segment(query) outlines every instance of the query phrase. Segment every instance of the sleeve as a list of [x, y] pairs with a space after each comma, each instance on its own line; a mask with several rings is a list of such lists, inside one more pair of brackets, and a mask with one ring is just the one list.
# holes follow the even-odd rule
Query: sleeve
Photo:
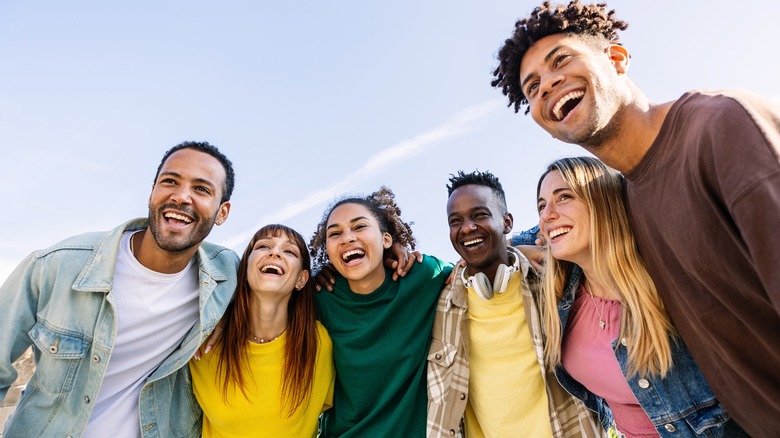
[[539, 232], [539, 226], [537, 225], [527, 230], [512, 234], [510, 241], [510, 246], [529, 245], [536, 245], [535, 241]]
[[4, 329], [0, 333], [0, 401], [5, 398], [10, 387], [17, 378], [17, 372], [13, 366], [13, 362], [21, 356], [32, 343], [28, 333], [36, 323], [36, 312], [39, 294], [39, 285], [36, 280], [38, 269], [38, 260], [35, 254], [31, 254], [14, 270], [0, 288], [0, 306]]
[[774, 309], [780, 316], [780, 270], [777, 265], [780, 258], [780, 235], [776, 231], [780, 221], [780, 107], [758, 96], [740, 96], [740, 113], [731, 115], [730, 120], [722, 120], [722, 124], [735, 123], [730, 128], [736, 131], [726, 138], [735, 139], [731, 145], [720, 145], [730, 154], [719, 160], [718, 175], [725, 178], [720, 187], [726, 193], [725, 198], [733, 220], [746, 247], [754, 267]]

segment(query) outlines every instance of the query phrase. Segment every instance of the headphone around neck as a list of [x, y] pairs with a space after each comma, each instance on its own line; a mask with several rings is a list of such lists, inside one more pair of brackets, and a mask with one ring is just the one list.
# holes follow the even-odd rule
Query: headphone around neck
[[520, 261], [521, 257], [519, 251], [512, 247], [507, 247], [510, 260], [515, 259], [510, 266], [500, 264], [497, 269], [494, 280], [492, 284], [483, 272], [479, 272], [473, 276], [466, 277], [467, 268], [463, 268], [461, 272], [461, 278], [464, 284], [468, 288], [473, 288], [479, 297], [485, 300], [489, 300], [494, 296], [494, 292], [501, 293], [505, 292], [509, 281], [513, 273], [520, 270]]

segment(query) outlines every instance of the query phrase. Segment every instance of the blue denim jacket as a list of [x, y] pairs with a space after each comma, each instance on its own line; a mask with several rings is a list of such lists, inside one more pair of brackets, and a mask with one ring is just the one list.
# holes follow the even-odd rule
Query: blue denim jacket
[[[70, 238], [47, 249], [34, 252], [23, 261], [0, 288], [0, 306], [4, 327], [0, 334], [0, 399], [4, 399], [17, 374], [11, 363], [32, 345], [35, 359], [36, 371], [21, 396], [15, 412], [6, 425], [4, 437], [81, 436], [87, 424], [113, 349], [116, 332], [116, 314], [113, 307], [112, 282], [120, 238], [124, 231], [144, 229], [148, 223], [146, 219], [136, 219], [105, 233], [90, 233]], [[238, 256], [230, 250], [203, 241], [196, 255], [199, 271], [200, 297], [200, 321], [192, 327], [176, 350], [149, 376], [140, 394], [139, 407], [141, 434], [145, 437], [197, 437], [201, 430], [201, 411], [192, 393], [187, 363], [222, 315], [235, 290]]]
[[[652, 376], [642, 378], [638, 374], [626, 379], [643, 410], [647, 413], [660, 436], [665, 437], [710, 437], [733, 436], [724, 434], [724, 429], [739, 430], [715, 397], [701, 372], [681, 339], [671, 340], [673, 359], [673, 365], [663, 379]], [[562, 366], [557, 366], [556, 376], [563, 387], [573, 395], [583, 401], [587, 407], [597, 412], [600, 420], [607, 430], [613, 422], [612, 413], [604, 400], [592, 393], [568, 374]], [[564, 295], [558, 305], [558, 309], [564, 334], [569, 315], [582, 274], [581, 268], [575, 266], [565, 288]], [[625, 338], [619, 344], [617, 338], [613, 343], [617, 360], [624, 375], [627, 371], [627, 351]]]

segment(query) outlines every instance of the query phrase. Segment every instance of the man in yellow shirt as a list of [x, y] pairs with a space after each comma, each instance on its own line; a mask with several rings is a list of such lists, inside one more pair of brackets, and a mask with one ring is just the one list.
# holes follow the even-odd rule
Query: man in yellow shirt
[[429, 357], [428, 378], [429, 393], [428, 436], [453, 436], [464, 432], [469, 437], [499, 437], [522, 436], [545, 437], [594, 437], [603, 434], [601, 427], [586, 408], [562, 389], [552, 374], [546, 372], [543, 362], [543, 348], [537, 303], [527, 281], [529, 263], [516, 249], [506, 246], [506, 237], [512, 231], [513, 219], [507, 209], [504, 191], [498, 179], [489, 172], [459, 173], [450, 177], [447, 211], [451, 243], [467, 266], [457, 266], [452, 282], [442, 293], [438, 302]]

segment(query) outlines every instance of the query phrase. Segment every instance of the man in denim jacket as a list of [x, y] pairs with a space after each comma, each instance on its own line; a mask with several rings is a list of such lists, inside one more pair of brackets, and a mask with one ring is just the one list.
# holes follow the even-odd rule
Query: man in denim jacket
[[27, 257], [0, 288], [0, 307], [5, 328], [0, 335], [0, 400], [4, 398], [17, 373], [11, 363], [32, 345], [37, 368], [20, 399], [15, 412], [6, 425], [4, 437], [58, 436], [169, 437], [200, 436], [200, 411], [192, 395], [187, 362], [220, 318], [235, 289], [238, 256], [228, 249], [203, 242], [215, 224], [220, 225], [228, 218], [234, 175], [231, 162], [209, 143], [186, 142], [169, 149], [159, 165], [148, 203], [148, 218], [130, 221], [106, 233], [89, 233], [71, 238]]

